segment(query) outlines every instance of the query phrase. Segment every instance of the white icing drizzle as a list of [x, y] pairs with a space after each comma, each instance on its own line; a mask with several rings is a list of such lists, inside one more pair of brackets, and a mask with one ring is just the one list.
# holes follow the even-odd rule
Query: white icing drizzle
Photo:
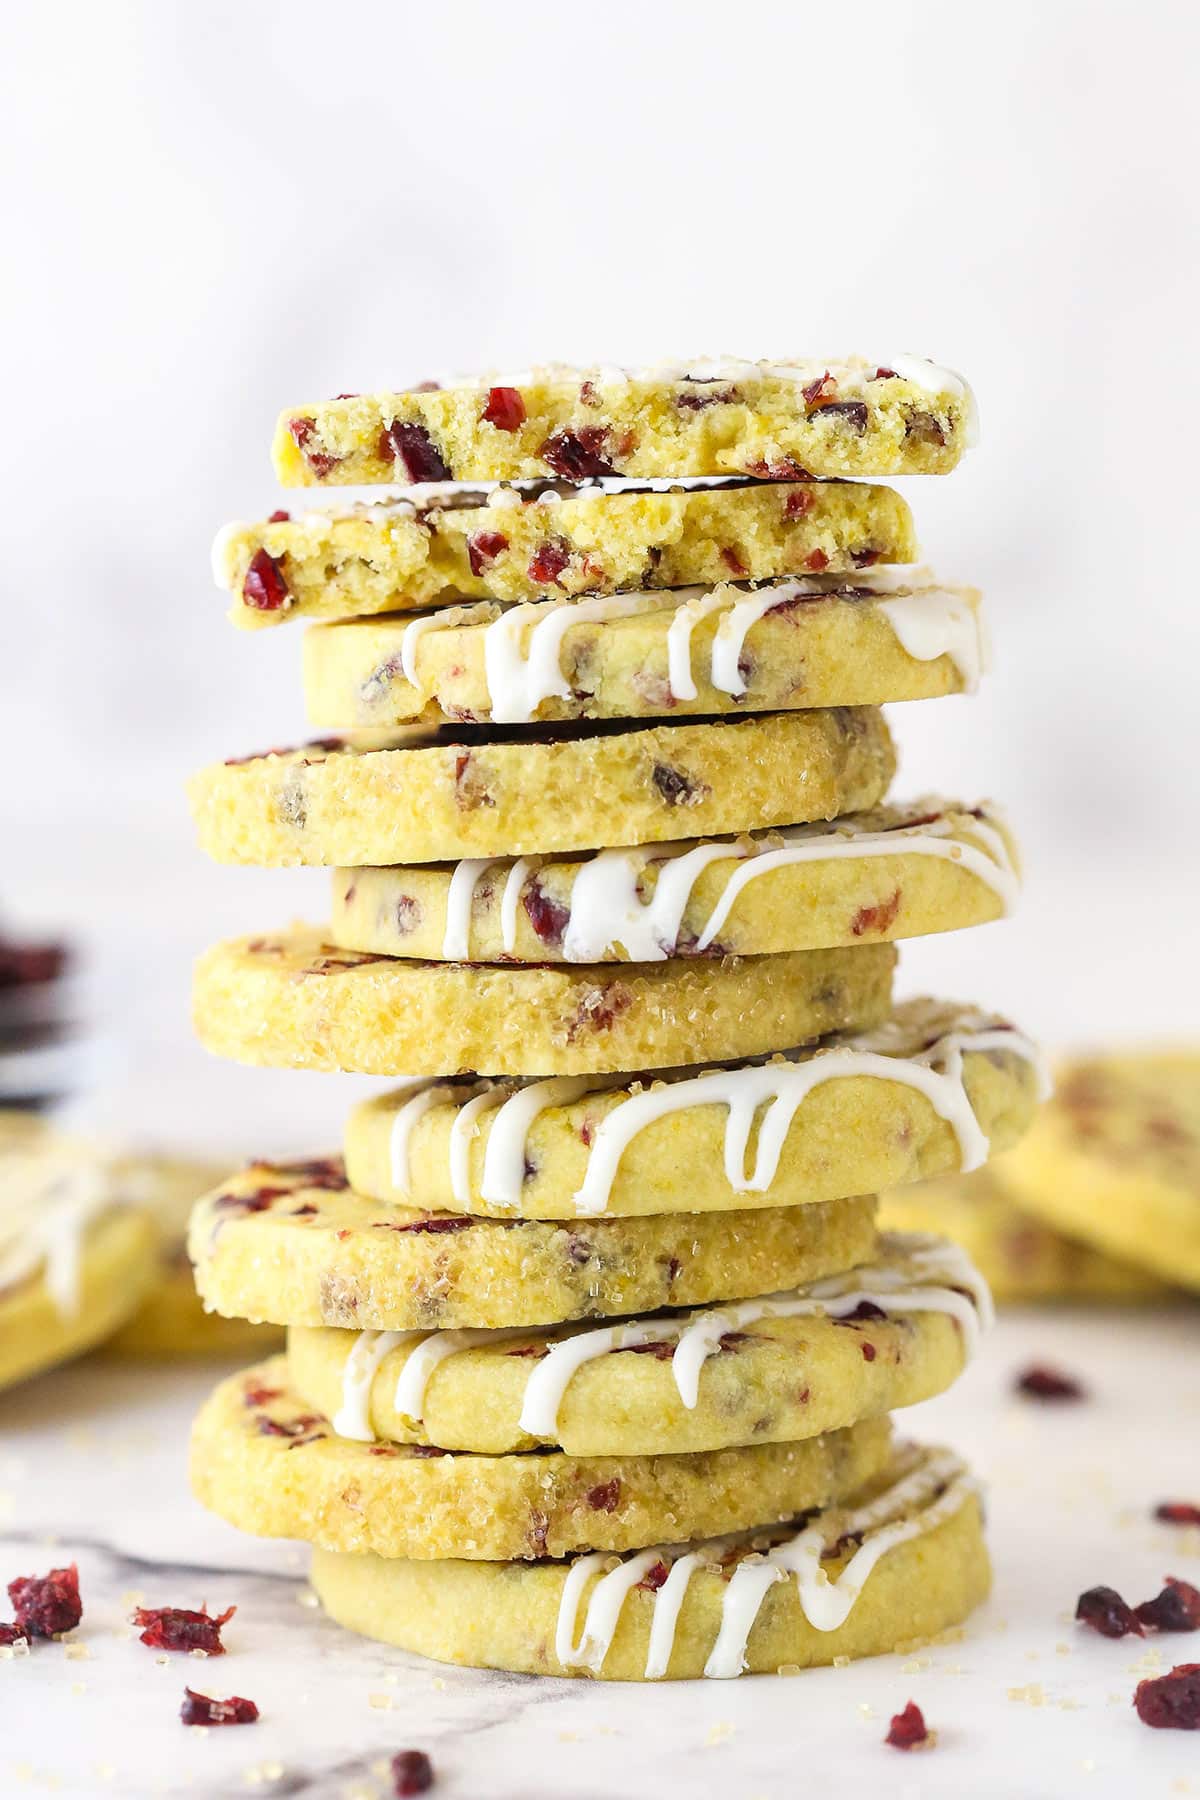
[[36, 1136], [0, 1153], [0, 1291], [40, 1275], [57, 1313], [67, 1319], [79, 1311], [83, 1241], [89, 1225], [132, 1193], [118, 1188], [116, 1174], [99, 1152], [68, 1143], [47, 1143]]
[[535, 1119], [550, 1107], [569, 1105], [601, 1084], [580, 1077], [557, 1077], [520, 1087], [505, 1098], [492, 1123], [486, 1147], [480, 1187], [481, 1198], [490, 1204], [514, 1208], [519, 1205], [524, 1180], [528, 1134]]
[[637, 593], [602, 596], [588, 600], [558, 599], [509, 607], [485, 629], [483, 640], [485, 672], [492, 720], [497, 723], [525, 723], [534, 717], [543, 700], [553, 697], [569, 700], [573, 691], [561, 668], [562, 639], [575, 624], [618, 618], [663, 605], [662, 595]]
[[445, 930], [443, 935], [442, 954], [448, 960], [460, 961], [469, 958], [470, 935], [474, 898], [478, 883], [484, 872], [495, 864], [496, 858], [464, 859], [458, 862], [452, 874], [447, 897]]
[[518, 858], [511, 866], [501, 897], [501, 929], [503, 949], [510, 955], [516, 950], [517, 910], [524, 884], [532, 865], [527, 858]]
[[416, 1423], [422, 1420], [428, 1383], [437, 1367], [448, 1357], [481, 1345], [496, 1344], [528, 1333], [515, 1328], [503, 1330], [470, 1328], [468, 1329], [435, 1331], [421, 1337], [407, 1357], [397, 1383], [394, 1403], [398, 1411]]
[[[922, 855], [952, 862], [985, 883], [999, 897], [1006, 913], [1015, 905], [1020, 884], [1003, 834], [986, 819], [968, 818], [964, 824], [942, 816], [920, 826], [869, 831], [843, 820], [832, 826], [821, 823], [774, 833], [772, 843], [750, 836], [734, 841], [601, 850], [578, 865], [570, 891], [562, 948], [565, 961], [587, 963], [603, 960], [619, 945], [634, 962], [663, 960], [675, 953], [683, 921], [695, 885], [706, 866], [724, 861], [739, 862], [696, 940], [701, 953], [713, 942], [743, 889], [754, 879], [789, 865], [836, 860]], [[467, 860], [457, 865], [451, 878], [444, 955], [465, 957], [475, 883], [492, 860]], [[532, 864], [523, 858], [511, 866], [501, 903], [502, 943], [507, 954], [516, 950], [517, 906]], [[658, 879], [648, 900], [639, 898], [639, 879], [651, 862], [659, 865]], [[930, 801], [930, 811], [943, 803]]]
[[503, 1087], [488, 1085], [457, 1109], [449, 1134], [449, 1161], [452, 1193], [456, 1201], [463, 1207], [468, 1207], [472, 1198], [469, 1170], [469, 1155], [471, 1142], [478, 1134], [477, 1119], [482, 1112], [500, 1108], [506, 1097]]
[[724, 587], [706, 592], [701, 589], [679, 590], [688, 595], [677, 607], [667, 632], [668, 686], [671, 696], [677, 700], [693, 700], [697, 698], [698, 690], [691, 670], [691, 645], [693, 630], [701, 620], [728, 603], [728, 589]]
[[358, 1336], [347, 1358], [343, 1372], [341, 1405], [331, 1422], [334, 1430], [338, 1435], [358, 1441], [372, 1441], [375, 1435], [369, 1418], [369, 1395], [374, 1375], [385, 1356], [395, 1347], [413, 1334], [400, 1331], [363, 1330]]
[[417, 666], [417, 650], [420, 639], [428, 632], [445, 628], [445, 620], [442, 614], [434, 612], [416, 616], [407, 623], [401, 637], [400, 659], [402, 671], [406, 680], [419, 690], [420, 684]]
[[434, 1106], [454, 1096], [456, 1090], [437, 1080], [422, 1081], [418, 1080], [412, 1083], [393, 1119], [390, 1134], [390, 1166], [392, 1185], [404, 1196], [410, 1195], [410, 1161], [409, 1154], [412, 1131], [420, 1118]]
[[[748, 1551], [724, 1585], [718, 1631], [703, 1672], [707, 1678], [728, 1679], [744, 1672], [749, 1639], [768, 1590], [781, 1581], [793, 1579], [800, 1607], [812, 1628], [829, 1633], [844, 1624], [878, 1563], [889, 1551], [934, 1529], [955, 1515], [978, 1488], [960, 1460], [948, 1451], [930, 1453], [898, 1476], [880, 1495], [856, 1509], [828, 1509], [810, 1525], [766, 1552]], [[728, 1551], [754, 1542], [753, 1534], [707, 1540], [696, 1546], [663, 1546], [617, 1560], [599, 1553], [573, 1559], [564, 1578], [556, 1627], [555, 1654], [562, 1666], [601, 1670], [615, 1635], [626, 1597], [658, 1562], [669, 1564], [668, 1576], [654, 1594], [645, 1678], [660, 1679], [668, 1669], [681, 1608], [693, 1575], [703, 1568], [719, 1569]], [[846, 1536], [862, 1540], [835, 1580], [829, 1578], [822, 1559]], [[576, 1637], [580, 1600], [595, 1574], [601, 1577], [592, 1588], [582, 1632]]]
[[920, 661], [932, 661], [943, 655], [949, 656], [958, 670], [968, 693], [976, 691], [981, 676], [987, 666], [987, 646], [980, 615], [964, 595], [941, 589], [924, 589], [878, 601], [878, 609], [886, 618], [902, 647], [911, 656]]

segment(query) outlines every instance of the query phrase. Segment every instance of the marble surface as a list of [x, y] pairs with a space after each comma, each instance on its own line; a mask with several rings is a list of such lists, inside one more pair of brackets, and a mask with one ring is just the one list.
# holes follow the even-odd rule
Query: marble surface
[[[386, 1758], [403, 1747], [431, 1753], [446, 1800], [612, 1800], [716, 1794], [738, 1800], [877, 1791], [899, 1799], [1200, 1795], [1196, 1738], [1142, 1727], [1129, 1702], [1139, 1675], [1200, 1654], [1192, 1638], [1106, 1642], [1070, 1622], [1080, 1589], [1109, 1582], [1135, 1600], [1156, 1592], [1165, 1571], [1200, 1582], [1200, 1533], [1155, 1524], [1151, 1508], [1164, 1497], [1200, 1499], [1200, 1310], [1183, 1306], [1152, 1316], [1093, 1311], [1009, 1314], [954, 1392], [904, 1416], [907, 1430], [957, 1445], [987, 1479], [995, 1597], [955, 1644], [799, 1676], [644, 1688], [525, 1678], [440, 1667], [354, 1638], [323, 1619], [305, 1582], [303, 1549], [248, 1539], [202, 1512], [186, 1491], [187, 1422], [219, 1367], [150, 1368], [94, 1358], [0, 1396], [0, 1574], [5, 1580], [77, 1557], [86, 1611], [74, 1641], [0, 1662], [0, 1793], [68, 1796], [305, 1796], [307, 1800], [378, 1800], [388, 1793]], [[138, 1643], [125, 1621], [136, 1594], [146, 1604], [239, 1606], [221, 1662], [161, 1656]], [[182, 1687], [253, 1697], [263, 1712], [258, 1726], [198, 1733], [178, 1724]], [[1013, 1373], [1036, 1358], [1077, 1374], [1089, 1388], [1086, 1402], [1050, 1408], [1013, 1397]], [[934, 1751], [909, 1757], [883, 1746], [888, 1717], [913, 1697], [940, 1735]]]

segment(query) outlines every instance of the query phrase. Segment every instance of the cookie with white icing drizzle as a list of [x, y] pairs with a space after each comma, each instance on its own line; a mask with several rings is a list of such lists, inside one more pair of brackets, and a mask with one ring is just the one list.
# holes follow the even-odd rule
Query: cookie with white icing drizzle
[[727, 580], [713, 587], [543, 599], [515, 607], [486, 602], [403, 617], [366, 618], [312, 626], [304, 640], [304, 689], [309, 720], [320, 729], [388, 728], [415, 720], [518, 724], [580, 719], [668, 718], [681, 711], [698, 716], [910, 701], [975, 690], [987, 661], [978, 590], [939, 586], [927, 570], [884, 569], [852, 576], [799, 578], [752, 585]]
[[834, 1036], [808, 1049], [758, 1062], [666, 1071], [659, 1079], [611, 1082], [556, 1078], [528, 1084], [419, 1082], [358, 1104], [348, 1119], [344, 1153], [354, 1187], [383, 1201], [423, 1205], [493, 1217], [574, 1218], [803, 1204], [867, 1192], [950, 1170], [970, 1169], [1012, 1144], [1027, 1127], [1046, 1082], [1040, 1055], [1028, 1039], [997, 1016], [947, 1002], [905, 1001], [877, 1029]]
[[1116, 1259], [1076, 1238], [1065, 1236], [1019, 1205], [1004, 1173], [1007, 1157], [1002, 1155], [986, 1168], [967, 1175], [950, 1175], [891, 1189], [880, 1195], [880, 1225], [890, 1231], [931, 1233], [951, 1238], [965, 1250], [988, 1284], [997, 1304], [1055, 1301], [1146, 1303], [1179, 1297], [1181, 1292], [1132, 1263]]
[[232, 940], [208, 950], [196, 967], [193, 1020], [201, 1043], [216, 1054], [246, 1063], [391, 1075], [478, 1071], [494, 1075], [572, 1075], [670, 1067], [681, 1063], [768, 1053], [775, 1045], [809, 1041], [832, 1029], [878, 1024], [887, 1013], [896, 951], [886, 944], [717, 961], [710, 959], [595, 967], [514, 967], [417, 962], [336, 949], [313, 928], [297, 927], [276, 936]]
[[890, 1466], [847, 1503], [762, 1532], [652, 1548], [618, 1560], [606, 1554], [505, 1566], [459, 1559], [431, 1563], [315, 1550], [310, 1578], [328, 1614], [348, 1629], [440, 1661], [540, 1674], [593, 1676], [608, 1680], [717, 1679], [818, 1666], [905, 1648], [961, 1623], [989, 1594], [990, 1574], [976, 1484], [958, 1458], [946, 1451], [911, 1447], [898, 1450]]
[[192, 1488], [203, 1504], [248, 1532], [306, 1540], [330, 1549], [416, 1559], [458, 1557], [496, 1561], [569, 1555], [582, 1548], [634, 1550], [688, 1527], [697, 1532], [737, 1531], [844, 1497], [887, 1464], [890, 1436], [887, 1420], [873, 1420], [800, 1443], [760, 1445], [687, 1456], [573, 1457], [557, 1451], [490, 1458], [410, 1446], [357, 1443], [341, 1437], [288, 1386], [285, 1359], [276, 1357], [222, 1382], [202, 1409], [192, 1430]]
[[733, 479], [688, 489], [583, 487], [540, 483], [485, 492], [453, 491], [333, 509], [276, 512], [265, 521], [224, 527], [213, 546], [213, 578], [233, 596], [229, 617], [250, 630], [296, 618], [354, 618], [488, 597], [519, 603], [552, 594], [575, 596], [645, 588], [666, 589], [739, 577], [760, 581], [820, 571], [840, 573], [917, 559], [917, 545], [910, 508], [895, 490], [858, 481], [759, 482]]
[[654, 961], [671, 956], [755, 955], [907, 938], [984, 923], [1009, 913], [1019, 888], [1015, 846], [1004, 819], [994, 808], [927, 797], [821, 823], [721, 840], [599, 851], [585, 858], [470, 859], [451, 864], [334, 871], [330, 937], [345, 949], [427, 959], [534, 962]]
[[946, 1240], [895, 1236], [881, 1241], [874, 1261], [785, 1293], [703, 1308], [544, 1331], [392, 1333], [292, 1329], [288, 1347], [289, 1384], [345, 1438], [419, 1443], [492, 1455], [554, 1446], [577, 1456], [685, 1453], [813, 1437], [933, 1396], [956, 1380], [991, 1314], [987, 1290], [963, 1251]]
[[842, 708], [664, 725], [594, 724], [549, 730], [461, 727], [372, 749], [333, 739], [211, 766], [192, 778], [190, 796], [202, 847], [218, 861], [271, 865], [378, 865], [488, 855], [514, 855], [677, 840], [681, 834], [731, 833], [830, 818], [880, 802], [896, 766], [890, 735], [878, 710]]
[[722, 358], [636, 369], [555, 365], [432, 382], [407, 390], [354, 395], [289, 409], [278, 420], [273, 447], [274, 470], [283, 486], [513, 480], [555, 476], [571, 481], [607, 476], [678, 479], [740, 473], [771, 479], [949, 472], [976, 439], [976, 416], [972, 391], [956, 373], [914, 356], [805, 357], [756, 362]]
[[129, 1170], [97, 1147], [39, 1126], [0, 1122], [0, 1389], [80, 1353], [107, 1338], [134, 1313], [156, 1278], [158, 1235]]
[[204, 1303], [224, 1315], [283, 1325], [321, 1325], [384, 1330], [529, 1326], [744, 1298], [807, 1282], [869, 1260], [875, 1248], [874, 1198], [858, 1197], [811, 1206], [694, 1217], [678, 1213], [648, 1218], [557, 1222], [483, 1219], [373, 1202], [349, 1189], [336, 1159], [296, 1164], [255, 1163], [196, 1204], [189, 1229], [189, 1250]]

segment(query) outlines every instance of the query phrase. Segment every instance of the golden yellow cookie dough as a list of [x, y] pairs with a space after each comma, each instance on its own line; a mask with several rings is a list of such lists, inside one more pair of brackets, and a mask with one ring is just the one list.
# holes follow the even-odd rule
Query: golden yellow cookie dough
[[828, 818], [875, 805], [883, 797], [896, 765], [887, 725], [876, 709], [843, 708], [751, 717], [737, 721], [572, 729], [549, 733], [460, 727], [447, 737], [385, 749], [317, 744], [209, 767], [193, 777], [189, 793], [202, 847], [218, 861], [272, 865], [377, 865], [483, 855], [511, 855], [672, 840], [684, 835], [722, 834]]
[[90, 1223], [81, 1240], [77, 1301], [61, 1308], [41, 1273], [7, 1287], [0, 1269], [0, 1389], [65, 1361], [104, 1341], [134, 1313], [155, 1280], [157, 1247], [153, 1226], [145, 1214], [134, 1208], [117, 1205]]
[[915, 1231], [947, 1236], [963, 1246], [986, 1280], [998, 1304], [1019, 1304], [1041, 1301], [1115, 1301], [1142, 1302], [1167, 1298], [1173, 1290], [1132, 1264], [1116, 1260], [1078, 1240], [1062, 1235], [1016, 1204], [1004, 1177], [1005, 1156], [994, 1165], [965, 1176], [952, 1175], [885, 1192], [880, 1198], [880, 1225], [890, 1231]]
[[882, 362], [857, 356], [846, 359], [799, 358], [770, 363], [727, 359], [633, 371], [555, 365], [371, 395], [356, 395], [288, 409], [279, 417], [273, 445], [274, 470], [283, 486], [513, 480], [556, 476], [573, 482], [597, 477], [684, 478], [740, 473], [775, 479], [949, 472], [974, 440], [973, 397], [960, 376], [911, 355]]
[[1017, 1203], [1052, 1228], [1177, 1286], [1200, 1290], [1200, 1053], [1183, 1050], [1084, 1056], [1064, 1063], [1058, 1073], [1054, 1098], [1040, 1113], [1026, 1143], [1005, 1161], [1004, 1177]]
[[556, 593], [572, 596], [723, 581], [734, 575], [755, 581], [823, 571], [838, 573], [917, 559], [918, 549], [910, 508], [896, 491], [864, 482], [733, 482], [693, 489], [609, 491], [550, 484], [375, 502], [339, 509], [273, 513], [268, 520], [225, 527], [213, 547], [216, 585], [233, 595], [229, 617], [240, 627], [253, 629], [295, 618], [353, 618], [457, 602], [465, 597], [525, 601]]
[[[594, 1665], [560, 1660], [555, 1647], [570, 1563], [542, 1561], [506, 1567], [475, 1561], [384, 1560], [375, 1555], [347, 1555], [320, 1548], [314, 1551], [310, 1580], [329, 1616], [352, 1631], [443, 1662], [540, 1674], [594, 1676], [607, 1680], [697, 1679], [709, 1671], [730, 1590], [729, 1545], [700, 1546], [710, 1554], [691, 1575], [669, 1643], [665, 1671], [647, 1670], [658, 1589], [675, 1562], [668, 1550], [624, 1596], [612, 1638], [581, 1644]], [[913, 1647], [964, 1621], [989, 1594], [990, 1574], [978, 1498], [971, 1492], [927, 1527], [881, 1555], [842, 1625], [819, 1631], [808, 1621], [794, 1576], [783, 1577], [768, 1588], [746, 1640], [743, 1671], [784, 1673]], [[835, 1547], [843, 1514], [825, 1517], [827, 1553], [820, 1567], [835, 1582], [854, 1554], [854, 1544]], [[577, 1634], [584, 1634], [588, 1603], [599, 1579], [619, 1564], [607, 1557], [586, 1575], [575, 1620]], [[736, 1563], [781, 1541], [779, 1533], [754, 1535], [736, 1546]], [[912, 1467], [914, 1454], [900, 1451], [890, 1473], [893, 1481]], [[880, 1476], [856, 1499], [873, 1499], [888, 1478]], [[907, 1516], [915, 1520], [928, 1509], [915, 1506]]]
[[[960, 1094], [993, 1150], [1005, 1150], [1027, 1128], [1037, 1103], [1038, 1070], [1025, 1041], [991, 1014], [927, 999], [902, 1003], [881, 1032], [831, 1038], [816, 1049], [770, 1063], [781, 1075], [779, 1094], [786, 1100], [788, 1069], [810, 1070], [812, 1055], [851, 1051], [895, 1060], [895, 1080], [858, 1054], [800, 1096], [784, 1137], [777, 1166], [761, 1187], [733, 1186], [725, 1168], [730, 1109], [703, 1077], [731, 1071], [672, 1071], [659, 1081], [546, 1086], [534, 1097], [545, 1103], [516, 1134], [514, 1158], [494, 1150], [495, 1168], [487, 1170], [488, 1151], [498, 1124], [508, 1131], [510, 1114], [472, 1104], [475, 1090], [449, 1083], [435, 1085], [414, 1103], [413, 1091], [397, 1090], [360, 1103], [349, 1116], [345, 1142], [346, 1167], [355, 1190], [378, 1200], [502, 1218], [574, 1219], [588, 1211], [629, 1216], [799, 1205], [870, 1191], [961, 1168], [962, 1150], [953, 1122], [934, 1108], [921, 1058], [944, 1064], [956, 1040], [964, 1045]], [[681, 1095], [688, 1081], [689, 1104], [637, 1122], [613, 1167], [600, 1128], [630, 1102], [647, 1109], [646, 1094]], [[461, 1167], [457, 1181], [451, 1159], [452, 1134], [470, 1103]], [[742, 1180], [754, 1178], [753, 1148], [742, 1162]], [[524, 1090], [493, 1085], [501, 1102]], [[958, 1086], [952, 1079], [938, 1088], [943, 1102]], [[754, 1115], [761, 1131], [766, 1097]], [[984, 1032], [980, 1049], [969, 1047]]]
[[297, 927], [275, 937], [231, 940], [208, 951], [196, 967], [193, 1015], [197, 1035], [212, 1053], [249, 1064], [395, 1075], [477, 1071], [498, 1075], [603, 1073], [766, 1053], [781, 1044], [801, 1043], [838, 1027], [874, 1025], [887, 1013], [896, 952], [887, 944], [744, 959], [678, 961], [610, 967], [517, 967], [415, 962], [338, 950], [313, 928]]
[[224, 1381], [197, 1416], [192, 1437], [192, 1489], [203, 1505], [253, 1535], [305, 1539], [330, 1550], [419, 1559], [454, 1557], [495, 1560], [565, 1556], [582, 1548], [629, 1549], [690, 1532], [715, 1533], [749, 1528], [845, 1495], [878, 1470], [889, 1454], [888, 1421], [876, 1420], [798, 1444], [767, 1444], [689, 1456], [573, 1458], [560, 1452], [494, 1457], [423, 1451], [421, 1447], [357, 1443], [340, 1437], [287, 1386], [286, 1360], [278, 1357]]
[[265, 1354], [279, 1346], [279, 1330], [207, 1312], [196, 1291], [192, 1265], [181, 1245], [172, 1258], [161, 1256], [154, 1285], [134, 1315], [102, 1345], [105, 1354], [125, 1358], [156, 1360], [191, 1357]]
[[[830, 583], [822, 578], [777, 582], [755, 588], [727, 581], [714, 587], [607, 596], [590, 601], [558, 598], [516, 609], [487, 601], [409, 619], [387, 616], [314, 625], [304, 638], [304, 685], [308, 720], [321, 729], [388, 729], [417, 720], [439, 725], [454, 721], [519, 723], [748, 713], [917, 700], [961, 692], [975, 684], [983, 660], [978, 590], [940, 588], [920, 572], [900, 583], [876, 586], [867, 574]], [[898, 636], [888, 609], [898, 603], [908, 608], [930, 640], [964, 646], [959, 654], [912, 655]], [[689, 633], [677, 669], [672, 664], [673, 633]]]
[[[824, 1310], [798, 1316], [745, 1316], [756, 1303], [640, 1319], [634, 1336], [613, 1343], [613, 1327], [573, 1325], [530, 1333], [473, 1334], [437, 1363], [406, 1411], [397, 1385], [412, 1356], [446, 1349], [446, 1333], [408, 1337], [323, 1328], [291, 1330], [288, 1343], [288, 1382], [308, 1407], [329, 1417], [340, 1434], [495, 1455], [552, 1446], [574, 1455], [646, 1455], [708, 1451], [748, 1444], [806, 1439], [923, 1400], [949, 1387], [964, 1367], [967, 1348], [961, 1324], [947, 1311], [919, 1310], [923, 1296], [947, 1290], [957, 1272], [933, 1250], [913, 1259], [909, 1240], [894, 1237], [882, 1245], [877, 1261], [824, 1283], [795, 1290], [795, 1301]], [[558, 1379], [561, 1398], [548, 1400], [555, 1429], [523, 1427], [523, 1406], [537, 1403], [536, 1380], [553, 1373], [553, 1361], [591, 1342], [597, 1353]], [[672, 1359], [682, 1331], [712, 1333], [713, 1351], [702, 1364], [695, 1397], [687, 1390], [688, 1370]], [[884, 1316], [856, 1317], [861, 1296], [879, 1293]]]
[[888, 941], [973, 926], [1002, 917], [1017, 894], [1016, 847], [1003, 820], [989, 809], [941, 799], [883, 806], [816, 826], [559, 859], [511, 859], [334, 871], [330, 936], [341, 948], [422, 959], [534, 962], [649, 960], [655, 955], [754, 955]]
[[323, 1164], [254, 1164], [197, 1204], [188, 1237], [198, 1288], [207, 1306], [227, 1316], [291, 1326], [331, 1325], [357, 1329], [504, 1328], [619, 1315], [756, 1295], [801, 1284], [869, 1260], [875, 1250], [874, 1199], [859, 1197], [818, 1205], [704, 1217], [673, 1215], [633, 1220], [596, 1219], [565, 1224], [515, 1220], [502, 1222], [379, 1204], [352, 1192], [333, 1159]]

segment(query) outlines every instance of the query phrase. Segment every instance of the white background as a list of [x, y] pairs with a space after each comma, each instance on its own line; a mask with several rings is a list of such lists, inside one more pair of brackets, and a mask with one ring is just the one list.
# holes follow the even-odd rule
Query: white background
[[[187, 1041], [186, 964], [209, 938], [324, 909], [323, 877], [213, 869], [194, 851], [181, 784], [202, 762], [303, 736], [296, 630], [235, 636], [207, 572], [210, 536], [230, 516], [258, 517], [278, 503], [266, 453], [276, 410], [336, 391], [404, 383], [440, 369], [544, 360], [916, 349], [968, 372], [981, 397], [984, 443], [953, 478], [908, 484], [926, 552], [947, 575], [979, 581], [989, 597], [998, 668], [981, 698], [894, 711], [903, 753], [900, 787], [1000, 797], [1023, 832], [1031, 878], [1027, 904], [1014, 924], [912, 949], [903, 979], [1000, 1005], [1050, 1039], [1195, 1031], [1195, 831], [1197, 379], [1197, 10], [1185, 5], [755, 3], [401, 7], [383, 4], [54, 4], [10, 10], [2, 84], [4, 549], [0, 684], [4, 736], [0, 900], [16, 921], [62, 920], [96, 942], [110, 1019], [136, 1070], [186, 1069], [195, 1095], [282, 1109], [279, 1130], [304, 1130], [340, 1086], [213, 1070]], [[204, 1137], [214, 1111], [195, 1103], [185, 1124]]]

